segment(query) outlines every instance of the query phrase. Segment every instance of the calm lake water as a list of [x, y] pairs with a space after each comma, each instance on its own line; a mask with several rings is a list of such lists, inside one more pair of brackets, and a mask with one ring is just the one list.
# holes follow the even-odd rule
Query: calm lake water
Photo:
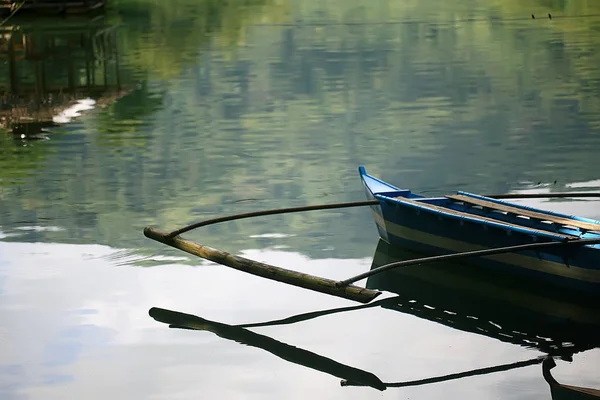
[[[364, 164], [370, 173], [398, 186], [433, 195], [459, 190], [484, 193], [600, 190], [600, 2], [594, 1], [473, 0], [449, 2], [429, 1], [301, 0], [195, 1], [114, 0], [104, 16], [60, 20], [11, 18], [0, 29], [2, 108], [0, 140], [0, 399], [125, 399], [254, 398], [551, 399], [539, 364], [439, 383], [378, 391], [368, 387], [341, 387], [339, 377], [276, 356], [277, 349], [299, 354], [280, 342], [376, 375], [383, 382], [410, 381], [531, 359], [543, 354], [547, 324], [537, 325], [537, 318], [573, 318], [595, 326], [594, 310], [547, 292], [530, 297], [518, 291], [502, 295], [495, 308], [480, 307], [480, 320], [500, 318], [514, 331], [531, 329], [539, 336], [515, 340], [476, 327], [473, 331], [417, 308], [374, 307], [329, 314], [291, 324], [243, 329], [232, 325], [254, 323], [357, 304], [258, 278], [194, 258], [143, 237], [145, 225], [173, 228], [202, 219], [259, 209], [364, 200], [356, 167]], [[356, 208], [250, 219], [201, 229], [188, 236], [215, 247], [277, 265], [338, 280], [370, 269], [379, 244], [369, 209]], [[561, 329], [561, 346], [585, 344], [572, 363], [560, 362], [553, 372], [561, 383], [600, 388], [600, 353], [584, 324]], [[210, 325], [213, 332], [172, 329], [148, 316], [152, 306], [188, 313], [228, 325]], [[537, 201], [526, 204], [599, 219], [600, 201]], [[399, 279], [417, 303], [439, 301], [438, 308], [456, 299], [437, 288]], [[451, 316], [480, 303], [481, 293], [468, 295], [444, 312]], [[392, 292], [391, 279], [368, 284]], [[486, 287], [486, 282], [466, 283], [467, 290]], [[518, 307], [536, 311], [524, 320]]]

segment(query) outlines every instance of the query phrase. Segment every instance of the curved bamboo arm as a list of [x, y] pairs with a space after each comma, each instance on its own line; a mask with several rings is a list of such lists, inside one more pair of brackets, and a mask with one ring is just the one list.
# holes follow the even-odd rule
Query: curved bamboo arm
[[168, 233], [166, 235], [170, 238], [174, 237], [197, 228], [214, 224], [224, 222], [260, 216], [283, 214], [308, 211], [330, 209], [344, 208], [366, 206], [380, 204], [379, 200], [366, 200], [368, 201], [363, 201], [340, 203], [326, 204], [307, 206], [273, 209], [251, 212], [232, 215], [202, 221], [192, 224], [186, 226]]

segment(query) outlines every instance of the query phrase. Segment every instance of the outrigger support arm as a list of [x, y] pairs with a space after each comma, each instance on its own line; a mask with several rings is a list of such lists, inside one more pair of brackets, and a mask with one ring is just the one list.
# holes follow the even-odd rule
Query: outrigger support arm
[[334, 209], [365, 206], [373, 205], [377, 205], [381, 202], [378, 200], [369, 200], [365, 201], [338, 203], [295, 207], [274, 209], [238, 214], [201, 221], [167, 233], [167, 237], [174, 237], [197, 228], [218, 223], [254, 217], [261, 216], [283, 214], [308, 211], [330, 209]]
[[[380, 204], [380, 200], [367, 200], [365, 201], [348, 202], [325, 204], [285, 208], [273, 209], [244, 213], [210, 219], [198, 222], [167, 233], [168, 237], [173, 237], [200, 227], [206, 226], [218, 223], [260, 216], [283, 214], [317, 210], [334, 209], [377, 205]], [[485, 195], [483, 196], [498, 199], [540, 198], [555, 198], [578, 197], [593, 197], [600, 198], [600, 193], [595, 193], [584, 192], [580, 193], [570, 193], [526, 194], [507, 194]]]
[[221, 217], [198, 222], [170, 232], [165, 232], [152, 227], [147, 227], [143, 230], [145, 236], [152, 239], [205, 259], [248, 273], [295, 286], [367, 304], [382, 292], [351, 285], [339, 286], [337, 281], [282, 268], [233, 255], [229, 253], [180, 237], [181, 234], [197, 228], [218, 223], [259, 216], [329, 209], [334, 209], [375, 205], [380, 204], [378, 200], [326, 204], [267, 210], [239, 214]]
[[421, 258], [403, 261], [395, 262], [378, 267], [344, 280], [338, 282], [337, 284], [341, 287], [369, 277], [373, 275], [379, 274], [392, 269], [413, 265], [467, 258], [472, 257], [478, 257], [517, 252], [528, 250], [537, 250], [563, 246], [578, 246], [600, 244], [600, 238], [594, 238], [592, 239], [576, 239], [564, 241], [559, 241], [536, 243], [503, 247], [488, 249], [463, 252]]

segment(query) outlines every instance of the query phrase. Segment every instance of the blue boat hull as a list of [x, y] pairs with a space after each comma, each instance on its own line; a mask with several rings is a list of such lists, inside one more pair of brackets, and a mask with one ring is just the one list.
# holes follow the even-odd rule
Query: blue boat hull
[[[509, 226], [500, 221], [484, 218], [471, 214], [464, 216], [444, 212], [453, 210], [448, 208], [431, 206], [436, 204], [436, 199], [426, 198], [395, 187], [366, 174], [363, 167], [359, 169], [367, 198], [380, 200], [380, 204], [372, 207], [373, 216], [381, 239], [395, 246], [431, 254], [443, 254], [516, 245], [560, 239], [560, 233], [542, 231], [528, 227]], [[587, 245], [567, 250], [566, 246], [544, 251], [527, 251], [467, 259], [466, 262], [512, 274], [530, 277], [563, 287], [600, 295], [600, 245]], [[585, 234], [585, 238], [600, 236], [594, 232]], [[443, 204], [443, 198], [438, 203]], [[504, 214], [502, 218], [509, 219]]]

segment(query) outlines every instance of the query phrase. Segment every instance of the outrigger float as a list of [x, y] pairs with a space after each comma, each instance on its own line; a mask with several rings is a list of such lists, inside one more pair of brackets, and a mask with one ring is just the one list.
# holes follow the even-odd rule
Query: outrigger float
[[[396, 187], [367, 174], [363, 166], [359, 172], [368, 200], [362, 201], [267, 210], [227, 216], [199, 222], [170, 232], [151, 227], [144, 228], [145, 236], [194, 255], [248, 273], [299, 287], [367, 304], [382, 292], [354, 285], [357, 281], [393, 269], [413, 265], [452, 260], [464, 260], [482, 267], [495, 269], [516, 276], [527, 276], [562, 287], [593, 295], [600, 295], [600, 222], [592, 219], [556, 213], [508, 202], [502, 199], [533, 198], [600, 197], [599, 193], [510, 194], [484, 196], [460, 191], [455, 194], [439, 197], [426, 197]], [[203, 226], [240, 219], [260, 216], [317, 210], [354, 207], [370, 206], [381, 239], [393, 245], [426, 253], [432, 256], [393, 262], [341, 281], [319, 277], [243, 258], [181, 237], [185, 233]]]

